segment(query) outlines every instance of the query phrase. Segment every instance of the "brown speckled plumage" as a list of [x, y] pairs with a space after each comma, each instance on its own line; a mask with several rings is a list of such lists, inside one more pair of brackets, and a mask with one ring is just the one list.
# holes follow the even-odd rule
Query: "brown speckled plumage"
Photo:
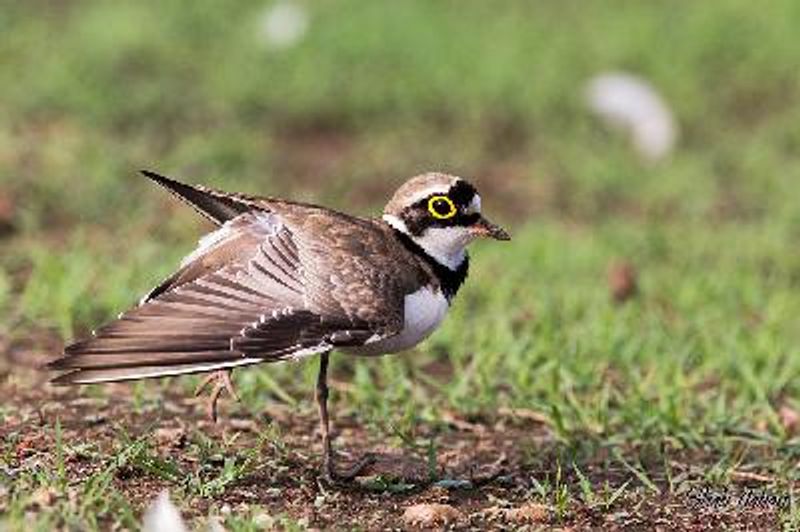
[[[507, 240], [508, 235], [480, 215], [480, 199], [472, 186], [457, 177], [441, 174], [426, 174], [407, 181], [387, 204], [383, 219], [359, 218], [318, 206], [271, 198], [258, 198], [186, 185], [151, 172], [143, 172], [219, 227], [201, 240], [198, 247], [171, 276], [145, 296], [139, 304], [91, 335], [66, 347], [62, 356], [48, 366], [63, 373], [52, 381], [57, 384], [85, 384], [214, 371], [197, 390], [216, 380], [209, 402], [209, 414], [216, 421], [216, 403], [222, 389], [235, 396], [231, 379], [232, 368], [320, 354], [320, 368], [317, 390], [324, 450], [323, 471], [327, 479], [345, 479], [357, 474], [366, 461], [344, 474], [333, 467], [327, 408], [328, 352], [339, 347], [354, 354], [371, 355], [404, 350], [425, 338], [442, 320], [451, 300], [466, 277], [468, 262], [464, 247], [478, 235]], [[433, 212], [428, 202], [438, 201], [450, 211], [445, 219]]]
[[402, 236], [381, 220], [360, 218], [313, 205], [274, 199], [229, 195], [201, 187], [190, 187], [158, 175], [147, 174], [221, 226], [226, 236], [209, 249], [196, 255], [146, 297], [141, 305], [123, 314], [119, 319], [97, 330], [90, 338], [66, 347], [65, 356], [50, 364], [51, 369], [68, 371], [54, 380], [58, 383], [97, 382], [206, 371], [260, 362], [283, 360], [306, 350], [320, 352], [337, 347], [360, 344], [370, 338], [383, 338], [398, 333], [403, 325], [403, 300], [424, 285], [438, 286], [439, 280], [429, 263], [400, 242]]

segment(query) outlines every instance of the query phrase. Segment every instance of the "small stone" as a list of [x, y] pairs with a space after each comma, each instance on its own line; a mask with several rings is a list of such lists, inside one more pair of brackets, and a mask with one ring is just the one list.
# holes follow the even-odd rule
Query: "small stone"
[[255, 422], [249, 419], [232, 418], [228, 422], [232, 429], [251, 432], [258, 433], [258, 428]]
[[262, 529], [271, 529], [275, 526], [275, 521], [273, 517], [265, 512], [261, 512], [253, 516], [253, 523], [257, 528]]
[[207, 522], [207, 529], [206, 527], [207, 532], [227, 532], [223, 525], [221, 519], [215, 516], [209, 518]]
[[638, 273], [635, 267], [631, 264], [627, 262], [621, 262], [610, 265], [608, 272], [608, 282], [610, 294], [613, 301], [617, 303], [623, 303], [636, 296], [638, 292]]
[[186, 432], [184, 428], [180, 427], [176, 428], [160, 428], [155, 431], [155, 438], [159, 446], [166, 447], [175, 447], [175, 448], [184, 446], [186, 442]]
[[414, 526], [441, 526], [450, 524], [460, 519], [461, 513], [452, 505], [435, 503], [431, 504], [423, 503], [410, 506], [406, 509], [403, 515], [403, 520], [407, 525]]
[[107, 416], [100, 414], [92, 414], [94, 415], [89, 415], [84, 418], [85, 421], [88, 426], [92, 427], [101, 425], [107, 422]]
[[518, 524], [530, 524], [545, 523], [549, 521], [550, 511], [546, 505], [534, 503], [529, 503], [519, 507], [506, 510], [505, 516], [508, 521]]
[[443, 488], [447, 490], [454, 489], [452, 490], [461, 489], [473, 489], [473, 484], [470, 480], [462, 479], [443, 479], [434, 483], [433, 486], [436, 487]]
[[51, 507], [57, 498], [57, 494], [56, 490], [50, 487], [41, 487], [34, 492], [31, 497], [31, 503], [41, 508], [46, 508]]
[[0, 189], [0, 237], [6, 236], [14, 231], [14, 221], [16, 217], [16, 212], [15, 203], [10, 192], [2, 189]]
[[786, 405], [780, 407], [778, 414], [781, 424], [788, 434], [795, 434], [800, 426], [800, 414], [794, 409]]

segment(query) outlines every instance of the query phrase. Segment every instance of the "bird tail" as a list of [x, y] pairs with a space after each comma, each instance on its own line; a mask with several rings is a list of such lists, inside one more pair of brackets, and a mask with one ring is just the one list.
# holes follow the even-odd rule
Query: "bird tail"
[[218, 321], [214, 317], [196, 313], [186, 313], [170, 316], [158, 305], [152, 303], [132, 309], [94, 332], [91, 337], [72, 343], [64, 349], [62, 357], [47, 364], [46, 369], [65, 372], [53, 380], [53, 384], [84, 384], [120, 381], [206, 372], [254, 364], [263, 360], [230, 349], [229, 337], [237, 330], [237, 325]]
[[[116, 382], [208, 372], [221, 369], [229, 369], [263, 362], [263, 359], [243, 358], [224, 362], [192, 363], [165, 365], [146, 365], [126, 367], [93, 367], [89, 364], [79, 368], [80, 363], [76, 363], [76, 357], [68, 356], [57, 360], [47, 365], [47, 369], [54, 370], [67, 370], [67, 372], [51, 380], [53, 385], [72, 385]], [[69, 364], [64, 362], [69, 360]]]

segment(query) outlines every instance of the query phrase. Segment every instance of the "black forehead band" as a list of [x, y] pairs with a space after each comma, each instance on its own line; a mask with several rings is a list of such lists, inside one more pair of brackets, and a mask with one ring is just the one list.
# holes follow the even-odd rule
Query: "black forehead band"
[[458, 180], [451, 188], [448, 195], [456, 204], [463, 205], [468, 205], [473, 199], [476, 194], [475, 188], [470, 184], [462, 180]]

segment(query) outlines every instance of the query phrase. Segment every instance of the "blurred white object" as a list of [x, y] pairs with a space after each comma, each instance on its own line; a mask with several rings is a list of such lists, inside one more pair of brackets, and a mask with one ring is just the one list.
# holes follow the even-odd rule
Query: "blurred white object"
[[610, 125], [630, 132], [632, 143], [639, 154], [647, 160], [653, 162], [662, 159], [671, 153], [677, 139], [678, 131], [671, 110], [652, 85], [645, 80], [626, 73], [605, 73], [592, 78], [587, 86], [586, 97], [589, 107]]
[[143, 532], [188, 532], [187, 528], [179, 512], [170, 500], [168, 491], [164, 490], [159, 495], [156, 500], [152, 502], [144, 514]]
[[292, 1], [284, 0], [268, 6], [261, 14], [259, 27], [260, 35], [264, 43], [271, 48], [280, 49], [288, 48], [298, 43], [306, 33], [309, 25], [309, 19], [306, 9]]

